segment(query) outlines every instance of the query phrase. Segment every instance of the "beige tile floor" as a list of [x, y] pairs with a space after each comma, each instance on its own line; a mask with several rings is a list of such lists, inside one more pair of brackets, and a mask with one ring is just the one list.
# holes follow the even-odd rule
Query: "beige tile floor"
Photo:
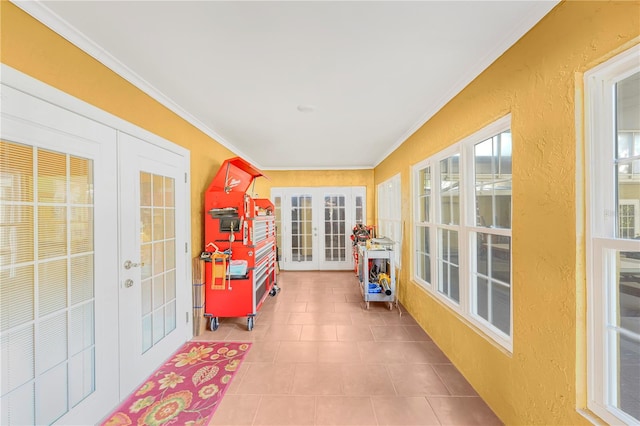
[[219, 330], [205, 332], [198, 340], [252, 341], [253, 345], [212, 419], [210, 425], [495, 425], [502, 423], [439, 349], [406, 311], [389, 310], [386, 303], [372, 303], [366, 311], [354, 272], [283, 272], [277, 277], [281, 293], [266, 300], [259, 313], [252, 331], [246, 330], [246, 318], [221, 318]]

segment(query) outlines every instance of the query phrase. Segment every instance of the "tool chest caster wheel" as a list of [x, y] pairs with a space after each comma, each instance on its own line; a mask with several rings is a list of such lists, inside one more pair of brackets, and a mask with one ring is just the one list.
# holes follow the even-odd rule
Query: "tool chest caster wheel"
[[280, 290], [280, 289], [277, 284], [274, 284], [271, 290], [270, 290], [269, 294], [271, 297], [275, 297]]
[[254, 323], [254, 317], [250, 316], [247, 320], [247, 327], [248, 331], [251, 331], [253, 329]]
[[219, 318], [217, 317], [211, 317], [210, 320], [210, 330], [215, 331], [219, 328]]

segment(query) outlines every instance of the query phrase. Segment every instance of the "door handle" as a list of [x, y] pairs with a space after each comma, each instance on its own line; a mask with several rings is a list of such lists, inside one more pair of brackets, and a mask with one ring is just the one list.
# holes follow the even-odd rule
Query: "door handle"
[[128, 260], [124, 262], [124, 268], [128, 270], [134, 267], [139, 267], [144, 266], [144, 263], [133, 263], [132, 261]]
[[132, 279], [128, 279], [124, 282], [124, 286], [127, 288], [129, 288], [133, 286], [134, 285], [134, 281]]

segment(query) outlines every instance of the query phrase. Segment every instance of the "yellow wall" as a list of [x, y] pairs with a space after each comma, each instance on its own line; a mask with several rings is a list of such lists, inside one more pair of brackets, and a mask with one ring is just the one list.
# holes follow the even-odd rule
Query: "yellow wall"
[[[631, 44], [640, 31], [640, 3], [634, 2], [566, 2], [561, 4], [377, 168], [373, 171], [264, 172], [271, 180], [259, 179], [255, 191], [267, 198], [271, 187], [296, 185], [315, 186], [367, 185], [367, 222], [373, 222], [374, 185], [402, 172], [402, 199], [404, 223], [410, 224], [409, 168], [418, 159], [424, 159], [511, 111], [514, 147], [513, 214], [514, 350], [512, 356], [495, 347], [458, 317], [408, 280], [408, 268], [404, 268], [401, 282], [403, 303], [503, 420], [510, 424], [586, 424], [574, 408], [585, 403], [579, 383], [584, 380], [582, 344], [584, 308], [584, 264], [580, 232], [576, 233], [576, 214], [583, 214], [583, 205], [576, 206], [576, 122], [574, 109], [581, 73]], [[7, 1], [1, 1], [1, 62], [191, 150], [193, 253], [198, 253], [202, 244], [202, 195], [223, 160], [235, 155]], [[403, 249], [404, 264], [408, 266], [411, 251], [407, 237]], [[411, 235], [408, 224], [404, 235]]]
[[[513, 151], [513, 354], [506, 353], [484, 338], [467, 323], [408, 279], [409, 267], [403, 271], [401, 301], [504, 422], [508, 424], [587, 424], [586, 420], [576, 412], [576, 406], [584, 407], [584, 338], [585, 330], [583, 229], [577, 229], [576, 216], [584, 216], [584, 205], [576, 202], [581, 186], [576, 184], [577, 146], [584, 142], [577, 139], [576, 109], [581, 107], [582, 73], [639, 41], [640, 27], [640, 2], [571, 2], [562, 2], [537, 25], [375, 169], [375, 182], [379, 183], [398, 172], [402, 173], [403, 219], [410, 224], [410, 166], [471, 134], [508, 113], [512, 113]], [[402, 250], [408, 266], [412, 251], [407, 240]], [[412, 235], [407, 227], [404, 235]]]

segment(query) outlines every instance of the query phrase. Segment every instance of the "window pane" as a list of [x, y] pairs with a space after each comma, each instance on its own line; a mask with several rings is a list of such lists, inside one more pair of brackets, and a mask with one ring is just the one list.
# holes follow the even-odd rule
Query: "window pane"
[[445, 224], [459, 224], [459, 185], [460, 181], [459, 170], [459, 153], [446, 159], [440, 161], [440, 188], [441, 192], [440, 199], [440, 208], [441, 214], [440, 223]]
[[430, 229], [426, 227], [418, 227], [416, 233], [417, 231], [417, 273], [419, 277], [427, 282], [431, 283], [430, 246], [429, 235]]
[[62, 206], [41, 206], [37, 207], [38, 215], [38, 253], [39, 259], [43, 259], [53, 257], [65, 256], [67, 253], [67, 208]]
[[21, 328], [13, 332], [4, 333], [0, 339], [0, 354], [2, 358], [1, 369], [2, 381], [0, 382], [1, 390], [4, 399], [7, 392], [17, 389], [35, 377], [34, 340], [34, 327], [31, 325]]
[[476, 297], [473, 311], [506, 334], [510, 336], [510, 317], [511, 305], [510, 294], [511, 238], [507, 236], [496, 235], [485, 233], [476, 233], [476, 261], [474, 274], [477, 280]]
[[448, 297], [457, 302], [459, 301], [459, 283], [458, 260], [458, 232], [456, 231], [441, 229], [438, 233], [438, 265], [440, 281], [439, 284], [439, 291]]
[[67, 168], [66, 155], [59, 153], [42, 150], [38, 150], [38, 201], [42, 203], [65, 203], [67, 200]]
[[431, 168], [427, 167], [419, 171], [418, 175], [419, 189], [419, 205], [420, 211], [418, 220], [422, 222], [430, 222], [430, 214], [429, 210], [430, 206], [431, 184], [431, 176], [430, 169]]
[[33, 147], [0, 141], [0, 164], [2, 164], [2, 174], [0, 177], [0, 200], [4, 202], [33, 202], [34, 193], [33, 188]]
[[61, 260], [40, 263], [38, 268], [39, 278], [38, 282], [39, 310], [39, 316], [41, 317], [63, 309], [67, 307], [67, 262], [65, 258]]
[[76, 254], [93, 251], [94, 247], [93, 238], [93, 216], [94, 218], [93, 207], [71, 207], [70, 212], [71, 220], [70, 218], [71, 238], [70, 245], [72, 254]]
[[618, 290], [618, 307], [619, 313], [617, 326], [626, 330], [640, 335], [640, 251], [635, 252], [619, 252], [618, 265], [618, 275], [619, 279]]
[[[618, 238], [633, 239], [640, 238], [640, 134], [640, 118], [638, 114], [640, 107], [640, 73], [637, 73], [616, 84], [616, 99], [617, 157], [616, 162], [617, 174], [616, 178], [617, 200], [616, 204], [618, 225], [616, 229]], [[632, 252], [619, 252], [617, 260], [618, 273], [617, 298], [617, 325], [624, 333], [617, 333], [617, 371], [618, 397], [617, 406], [640, 422], [640, 346], [640, 250]]]
[[511, 157], [512, 148], [510, 131], [506, 131], [475, 145], [474, 153], [475, 177], [474, 183], [476, 208], [476, 226], [480, 226], [504, 228], [511, 228], [511, 184], [512, 180], [511, 171], [512, 164]]
[[0, 266], [32, 261], [34, 260], [34, 220], [33, 213], [35, 208], [31, 205], [13, 205], [6, 202], [0, 202], [0, 248]]
[[499, 169], [498, 173], [502, 176], [512, 175], [512, 145], [511, 132], [512, 131], [508, 130], [498, 135], [500, 144], [499, 151], [500, 154]]
[[0, 331], [4, 332], [34, 319], [34, 302], [35, 298], [34, 289], [34, 267], [31, 265], [0, 270], [0, 280], [2, 283], [0, 286]]
[[291, 235], [292, 261], [312, 261], [312, 208], [312, 198], [309, 194], [291, 197], [291, 212], [292, 216], [291, 223]]
[[345, 231], [345, 196], [325, 196], [324, 199], [325, 256], [325, 261], [345, 261], [346, 259], [343, 254], [346, 246]]
[[510, 276], [511, 254], [511, 237], [492, 235], [491, 254], [491, 263], [492, 277], [501, 281], [509, 285], [511, 281]]
[[358, 224], [363, 224], [364, 222], [364, 215], [363, 210], [364, 212], [363, 203], [363, 197], [361, 196], [356, 196], [355, 199], [355, 222]]
[[140, 173], [140, 205], [148, 207], [152, 205], [151, 197], [152, 193], [152, 178], [151, 174], [147, 173]]
[[619, 398], [618, 405], [623, 411], [640, 421], [640, 339], [628, 337], [619, 333], [618, 338], [618, 345], [617, 349], [619, 368], [617, 377]]
[[617, 237], [629, 239], [640, 238], [640, 178], [640, 119], [638, 113], [640, 109], [640, 73], [636, 73], [616, 84], [616, 124], [617, 134], [616, 145], [617, 196], [618, 220]]
[[484, 278], [478, 277], [476, 284], [476, 313], [483, 318], [487, 320], [489, 319], [488, 314], [488, 302], [489, 298], [488, 293], [488, 281]]
[[510, 288], [493, 281], [491, 284], [491, 317], [490, 322], [503, 332], [508, 335], [510, 334]]
[[478, 233], [476, 239], [477, 243], [476, 254], [476, 272], [481, 274], [488, 275], [488, 254], [490, 245], [490, 241], [491, 235], [483, 233]]
[[93, 172], [92, 168], [93, 162], [82, 158], [70, 157], [70, 181], [71, 191], [70, 195], [72, 204], [93, 204]]
[[[640, 238], [640, 175], [634, 178], [627, 173], [618, 173], [618, 186], [617, 190], [618, 198], [618, 213], [617, 217], [618, 221], [617, 234], [618, 238], [632, 239], [636, 239]], [[618, 167], [619, 171], [623, 166]]]
[[282, 246], [281, 235], [281, 228], [282, 230], [281, 221], [281, 216], [282, 212], [281, 203], [282, 201], [280, 196], [276, 196], [273, 201], [275, 212], [276, 240], [277, 251], [278, 261], [279, 259], [279, 251]]

